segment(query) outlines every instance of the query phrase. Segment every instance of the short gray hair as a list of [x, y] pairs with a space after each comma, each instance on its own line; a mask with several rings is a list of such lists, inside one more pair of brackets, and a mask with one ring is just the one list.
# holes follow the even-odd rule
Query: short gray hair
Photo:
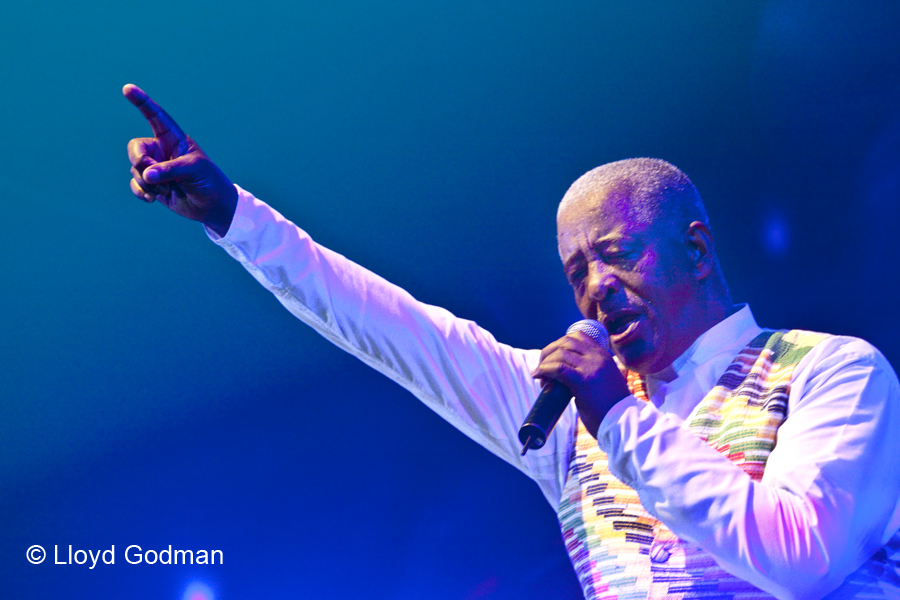
[[558, 216], [567, 207], [584, 198], [596, 198], [618, 195], [627, 198], [632, 217], [639, 222], [647, 224], [663, 218], [679, 229], [693, 221], [700, 221], [709, 226], [709, 219], [701, 197], [688, 176], [675, 166], [661, 159], [647, 158], [631, 158], [599, 166], [581, 176], [572, 184], [559, 205]]

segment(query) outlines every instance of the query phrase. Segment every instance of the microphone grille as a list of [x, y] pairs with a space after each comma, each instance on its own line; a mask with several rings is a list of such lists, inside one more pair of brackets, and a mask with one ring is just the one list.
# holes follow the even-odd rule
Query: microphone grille
[[578, 331], [583, 332], [600, 344], [605, 349], [609, 349], [609, 338], [607, 330], [599, 321], [591, 319], [584, 319], [572, 324], [565, 333], [569, 334]]

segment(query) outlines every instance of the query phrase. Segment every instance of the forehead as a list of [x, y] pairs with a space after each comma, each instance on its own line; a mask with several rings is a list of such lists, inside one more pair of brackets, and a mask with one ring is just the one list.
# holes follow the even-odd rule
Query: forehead
[[560, 255], [564, 260], [572, 254], [584, 249], [584, 245], [592, 246], [599, 243], [642, 237], [653, 225], [656, 219], [646, 207], [637, 206], [627, 193], [608, 192], [564, 199], [559, 211], [557, 221], [557, 232]]

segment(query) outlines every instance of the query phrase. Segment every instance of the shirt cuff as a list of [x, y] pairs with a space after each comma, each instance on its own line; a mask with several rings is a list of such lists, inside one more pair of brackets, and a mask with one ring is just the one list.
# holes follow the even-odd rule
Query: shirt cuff
[[243, 238], [256, 227], [254, 223], [247, 215], [254, 202], [259, 202], [253, 195], [236, 184], [233, 184], [238, 193], [238, 198], [231, 224], [224, 237], [219, 235], [204, 224], [203, 226], [209, 239], [218, 244], [224, 240], [231, 241]]

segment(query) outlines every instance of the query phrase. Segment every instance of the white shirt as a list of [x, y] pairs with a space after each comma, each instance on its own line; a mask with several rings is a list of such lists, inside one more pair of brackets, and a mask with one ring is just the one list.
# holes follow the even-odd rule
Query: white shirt
[[[815, 347], [794, 370], [788, 412], [761, 482], [756, 482], [682, 425], [740, 350], [760, 331], [747, 306], [703, 334], [670, 368], [652, 378], [650, 403], [629, 396], [614, 406], [601, 423], [597, 441], [609, 457], [610, 471], [637, 491], [645, 508], [681, 537], [704, 548], [726, 570], [781, 598], [818, 598], [833, 588], [889, 540], [900, 524], [900, 386], [885, 358], [865, 341], [833, 336]], [[289, 310], [329, 340], [405, 387], [458, 429], [535, 480], [555, 511], [566, 479], [577, 417], [572, 403], [542, 450], [521, 457], [517, 431], [541, 388], [530, 374], [539, 361], [540, 350], [520, 350], [500, 343], [473, 322], [456, 318], [444, 309], [417, 302], [407, 292], [312, 241], [307, 234], [241, 188], [233, 223], [224, 239], [207, 232]]]

